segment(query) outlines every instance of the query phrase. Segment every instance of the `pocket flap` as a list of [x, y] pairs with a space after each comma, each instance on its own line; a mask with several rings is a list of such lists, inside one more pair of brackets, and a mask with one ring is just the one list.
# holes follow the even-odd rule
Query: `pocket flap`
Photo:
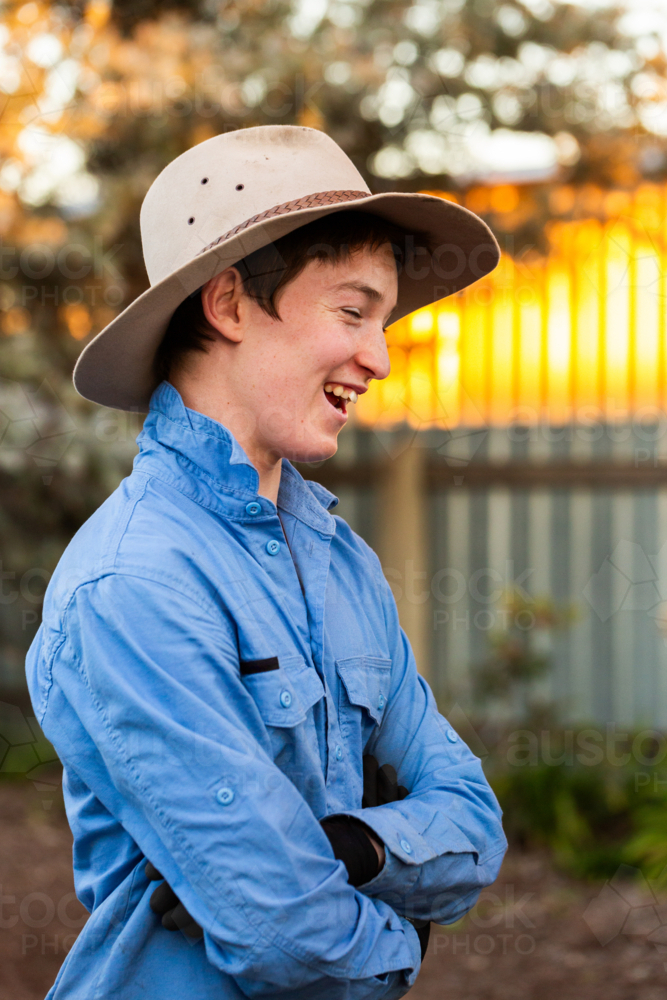
[[366, 655], [336, 660], [336, 669], [343, 683], [351, 704], [365, 708], [376, 724], [380, 725], [387, 705], [391, 672], [391, 659]]
[[265, 723], [277, 727], [293, 727], [304, 721], [308, 710], [324, 696], [324, 689], [318, 674], [312, 666], [307, 665], [301, 656], [280, 657], [278, 668], [249, 674], [243, 677], [243, 683], [252, 696]]

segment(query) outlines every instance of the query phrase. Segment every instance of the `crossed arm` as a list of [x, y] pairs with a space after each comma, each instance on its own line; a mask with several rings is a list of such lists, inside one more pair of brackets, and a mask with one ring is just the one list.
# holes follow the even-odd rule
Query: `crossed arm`
[[[497, 805], [476, 759], [460, 741], [450, 744], [430, 691], [419, 678], [405, 637], [396, 630], [396, 679], [382, 726], [367, 749], [379, 762], [391, 764], [408, 797], [351, 811], [383, 844], [387, 859], [378, 874], [355, 889], [349, 882], [325, 832], [293, 784], [278, 769], [264, 747], [250, 736], [243, 713], [249, 699], [234, 667], [237, 657], [233, 633], [220, 620], [219, 609], [184, 595], [179, 581], [156, 581], [125, 575], [110, 575], [80, 587], [70, 605], [52, 671], [94, 745], [100, 762], [93, 765], [85, 754], [79, 762], [82, 779], [119, 820], [205, 933], [207, 960], [234, 977], [241, 990], [252, 997], [303, 987], [325, 989], [326, 979], [350, 982], [349, 997], [387, 999], [403, 995], [416, 979], [421, 945], [410, 919], [450, 922], [472, 907], [481, 888], [495, 878], [505, 846]], [[235, 785], [237, 793], [221, 824], [217, 791], [227, 781]], [[250, 856], [257, 860], [250, 870], [243, 861]]]
[[[386, 856], [384, 846], [367, 826], [355, 817], [339, 815], [323, 818], [321, 825], [330, 842], [334, 857], [344, 863], [348, 874], [348, 884], [358, 887], [375, 878], [384, 865]], [[203, 930], [192, 917], [160, 873], [151, 862], [146, 862], [145, 873], [149, 880], [161, 882], [151, 895], [150, 905], [153, 912], [161, 918], [162, 927], [170, 931], [181, 931], [191, 938], [198, 939], [203, 937]], [[398, 784], [395, 770], [389, 765], [379, 766], [377, 760], [371, 755], [365, 755], [364, 760], [364, 795], [362, 801], [362, 807], [378, 805], [404, 798], [409, 792]], [[430, 934], [430, 921], [415, 921], [414, 925], [419, 938], [422, 962], [425, 956]]]

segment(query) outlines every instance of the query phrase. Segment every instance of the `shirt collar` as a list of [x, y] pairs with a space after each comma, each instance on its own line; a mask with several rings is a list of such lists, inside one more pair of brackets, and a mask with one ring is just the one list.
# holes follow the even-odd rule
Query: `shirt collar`
[[[267, 512], [275, 512], [275, 506], [267, 499], [258, 497], [259, 477], [257, 471], [240, 444], [226, 427], [216, 420], [185, 406], [179, 393], [169, 382], [163, 381], [152, 394], [149, 412], [138, 440], [140, 448], [137, 465], [152, 464], [149, 457], [155, 458], [155, 444], [159, 445], [163, 462], [166, 448], [179, 467], [181, 476], [203, 476], [215, 490], [227, 512], [235, 516], [242, 516], [249, 501], [260, 499]], [[287, 459], [283, 459], [277, 506], [324, 534], [334, 534], [335, 523], [328, 511], [338, 503], [338, 498], [318, 483], [305, 480]]]

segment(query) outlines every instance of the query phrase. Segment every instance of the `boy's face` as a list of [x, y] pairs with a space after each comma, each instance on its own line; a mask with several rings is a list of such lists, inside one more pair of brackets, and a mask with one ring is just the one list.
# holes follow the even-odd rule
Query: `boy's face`
[[[205, 356], [209, 383], [217, 374], [221, 406], [217, 415], [250, 453], [312, 462], [326, 459], [337, 451], [337, 436], [347, 421], [350, 408], [354, 403], [330, 390], [342, 386], [361, 395], [373, 379], [384, 379], [390, 372], [384, 329], [397, 300], [397, 269], [389, 243], [373, 251], [366, 247], [338, 263], [314, 260], [278, 293], [276, 305], [281, 320], [274, 320], [241, 290], [220, 299], [229, 313], [221, 321], [222, 340], [215, 342]], [[229, 311], [236, 295], [234, 315]]]

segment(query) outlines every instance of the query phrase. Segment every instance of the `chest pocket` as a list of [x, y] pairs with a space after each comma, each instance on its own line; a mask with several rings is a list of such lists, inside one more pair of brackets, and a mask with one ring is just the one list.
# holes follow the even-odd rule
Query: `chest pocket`
[[361, 754], [374, 730], [381, 724], [387, 707], [391, 673], [391, 659], [365, 655], [336, 660], [336, 668], [341, 684], [339, 706], [339, 717], [341, 729], [352, 750]]
[[286, 772], [301, 757], [317, 751], [317, 740], [313, 713], [308, 711], [325, 695], [323, 685], [315, 669], [307, 664], [302, 656], [280, 656], [278, 668], [243, 676], [243, 682], [253, 699], [269, 736], [274, 761]]

